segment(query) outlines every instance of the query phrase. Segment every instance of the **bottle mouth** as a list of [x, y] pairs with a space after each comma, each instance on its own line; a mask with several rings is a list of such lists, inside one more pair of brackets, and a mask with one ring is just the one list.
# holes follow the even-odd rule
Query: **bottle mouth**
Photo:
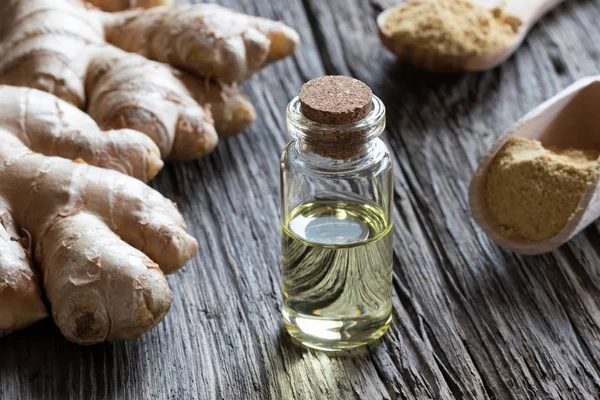
[[313, 121], [303, 115], [299, 98], [295, 97], [288, 105], [286, 110], [288, 130], [292, 137], [299, 140], [307, 142], [314, 146], [326, 146], [341, 145], [350, 146], [354, 144], [363, 144], [379, 136], [385, 130], [385, 107], [383, 103], [377, 96], [373, 95], [371, 102], [371, 110], [366, 117], [356, 122], [338, 125], [334, 124], [325, 124]]

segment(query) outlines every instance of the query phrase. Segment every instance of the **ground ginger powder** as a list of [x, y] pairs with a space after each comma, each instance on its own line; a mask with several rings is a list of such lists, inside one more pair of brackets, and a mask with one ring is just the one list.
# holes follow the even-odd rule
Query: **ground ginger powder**
[[562, 230], [577, 210], [586, 189], [595, 182], [597, 175], [599, 152], [594, 150], [560, 150], [542, 147], [541, 142], [518, 138], [511, 138], [499, 152], [488, 168], [485, 191], [487, 206], [491, 216], [500, 227], [500, 233], [507, 238], [532, 242], [539, 242], [549, 239]]
[[499, 7], [492, 10], [475, 5], [466, 0], [409, 0], [406, 4], [395, 8], [390, 14], [386, 21], [385, 29], [393, 40], [408, 47], [445, 56], [465, 56], [479, 54], [505, 47], [510, 41], [517, 31], [522, 22], [519, 18], [504, 14]]

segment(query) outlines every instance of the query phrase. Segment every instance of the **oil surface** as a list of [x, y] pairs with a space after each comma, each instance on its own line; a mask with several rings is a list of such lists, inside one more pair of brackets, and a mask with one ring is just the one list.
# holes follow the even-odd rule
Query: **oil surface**
[[294, 209], [282, 224], [282, 250], [284, 307], [283, 314], [286, 327], [292, 336], [307, 346], [327, 350], [335, 350], [360, 346], [380, 337], [387, 329], [391, 314], [392, 270], [392, 227], [384, 211], [378, 207], [370, 204], [327, 201], [304, 204]]

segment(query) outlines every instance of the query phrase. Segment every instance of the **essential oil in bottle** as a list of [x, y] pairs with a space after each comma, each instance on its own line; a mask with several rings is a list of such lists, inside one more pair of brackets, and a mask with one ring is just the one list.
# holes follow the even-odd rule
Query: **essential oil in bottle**
[[392, 225], [390, 217], [390, 203], [392, 188], [391, 160], [387, 146], [378, 138], [385, 126], [385, 110], [381, 102], [364, 83], [348, 77], [335, 76], [319, 78], [304, 85], [299, 98], [294, 99], [288, 107], [288, 126], [294, 140], [288, 144], [282, 155], [282, 216], [281, 221], [283, 317], [286, 328], [293, 338], [309, 347], [331, 351], [347, 349], [367, 344], [383, 335], [390, 324], [392, 305]]

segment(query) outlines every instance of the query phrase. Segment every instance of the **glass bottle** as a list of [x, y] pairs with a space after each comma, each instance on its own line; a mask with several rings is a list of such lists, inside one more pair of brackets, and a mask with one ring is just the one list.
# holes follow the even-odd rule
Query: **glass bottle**
[[[354, 80], [369, 90], [368, 111], [363, 118], [340, 125], [319, 122], [309, 118], [300, 96], [292, 100], [287, 107], [287, 126], [293, 139], [285, 148], [281, 157], [281, 216], [283, 319], [286, 328], [293, 338], [309, 347], [331, 351], [347, 349], [364, 345], [380, 337], [386, 332], [391, 319], [392, 301], [392, 222], [390, 213], [393, 188], [392, 165], [390, 154], [386, 145], [379, 137], [385, 127], [385, 106], [362, 82]], [[347, 85], [342, 81], [333, 89], [329, 88], [326, 93], [336, 96], [335, 90], [342, 90]], [[345, 77], [325, 77], [320, 79], [353, 79]]]

